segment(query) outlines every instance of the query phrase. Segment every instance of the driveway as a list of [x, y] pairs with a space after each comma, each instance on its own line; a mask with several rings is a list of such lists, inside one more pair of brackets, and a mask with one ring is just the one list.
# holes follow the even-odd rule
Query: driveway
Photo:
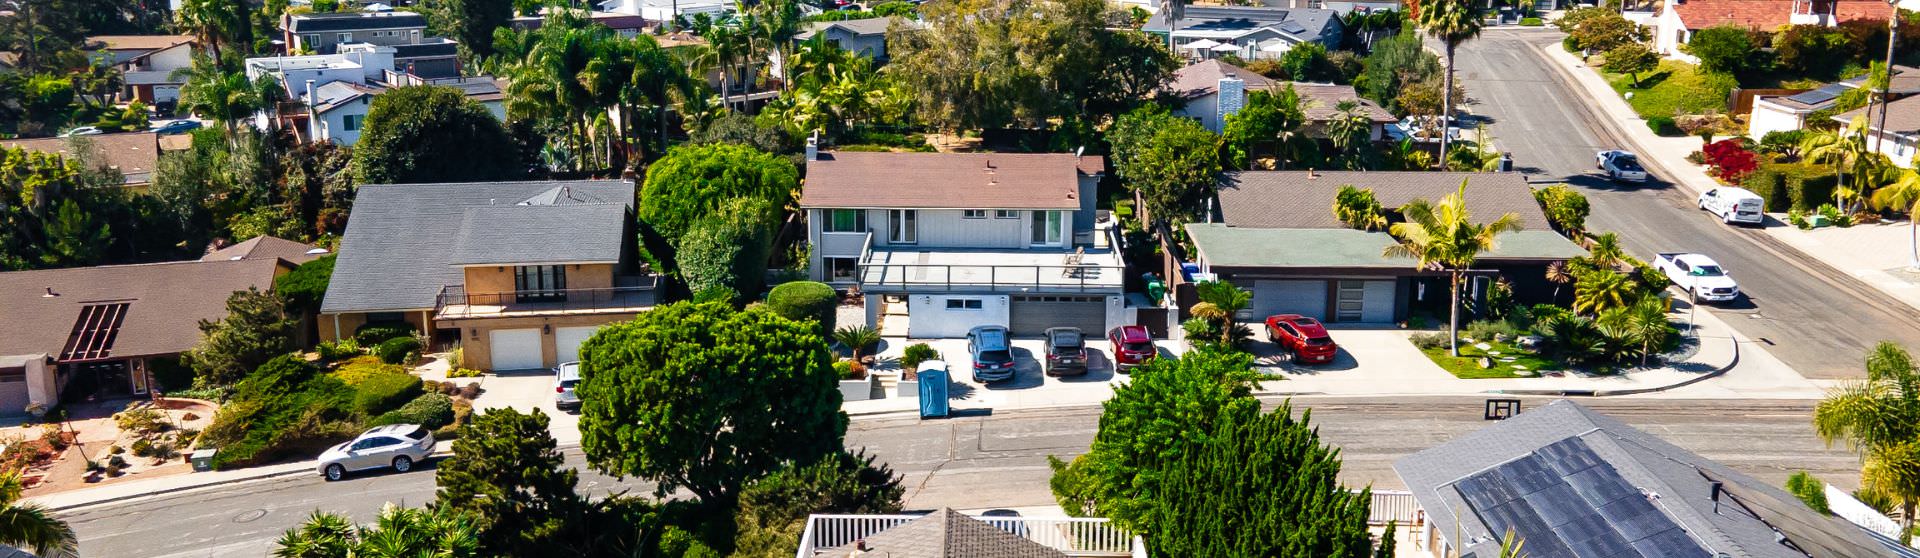
[[[1036, 339], [1016, 339], [1012, 341], [1017, 370], [1013, 379], [991, 383], [974, 382], [971, 372], [973, 361], [964, 339], [906, 339], [894, 338], [888, 340], [878, 359], [882, 364], [876, 368], [883, 374], [897, 372], [897, 360], [907, 346], [924, 342], [934, 348], [948, 364], [952, 380], [949, 388], [952, 408], [958, 412], [1016, 408], [1087, 405], [1097, 404], [1111, 397], [1113, 387], [1125, 384], [1128, 374], [1117, 373], [1103, 340], [1096, 339], [1088, 346], [1089, 364], [1083, 376], [1048, 377], [1043, 373], [1044, 341]], [[891, 398], [879, 400], [848, 402], [845, 407], [850, 412], [914, 409], [914, 399]], [[1177, 355], [1178, 343], [1159, 341], [1162, 357]]]
[[550, 417], [550, 430], [558, 443], [565, 444], [580, 441], [577, 412], [560, 411], [554, 404], [554, 372], [550, 370], [529, 370], [487, 374], [478, 378], [444, 378], [445, 369], [444, 360], [437, 360], [416, 370], [423, 379], [451, 381], [463, 386], [477, 381], [484, 392], [474, 400], [475, 414], [496, 408], [511, 408], [524, 413], [539, 410]]

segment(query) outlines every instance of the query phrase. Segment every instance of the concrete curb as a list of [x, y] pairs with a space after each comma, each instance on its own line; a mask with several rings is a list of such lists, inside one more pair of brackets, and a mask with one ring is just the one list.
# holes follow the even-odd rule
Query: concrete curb
[[1734, 351], [1733, 358], [1727, 363], [1713, 370], [1692, 378], [1664, 386], [1610, 390], [1488, 390], [1486, 394], [1559, 396], [1564, 397], [1607, 397], [1661, 392], [1690, 385], [1723, 375], [1737, 365], [1740, 359], [1740, 344], [1737, 339], [1729, 338]]

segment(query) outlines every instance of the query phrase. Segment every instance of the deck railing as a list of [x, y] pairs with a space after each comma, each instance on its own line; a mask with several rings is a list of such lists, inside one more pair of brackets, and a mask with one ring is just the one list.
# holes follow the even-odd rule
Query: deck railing
[[1025, 288], [1035, 292], [1107, 292], [1124, 283], [1125, 267], [1116, 265], [1085, 264], [1073, 265], [920, 264], [864, 263], [859, 266], [859, 277], [862, 288], [871, 291], [895, 287], [911, 286], [918, 290], [960, 291], [1005, 290], [1012, 288]]
[[534, 291], [468, 292], [463, 285], [445, 285], [436, 299], [434, 314], [438, 319], [451, 319], [519, 313], [561, 313], [600, 309], [633, 308], [653, 305], [656, 300], [655, 291], [658, 285], [658, 276], [649, 275], [638, 277], [621, 277], [622, 286], [599, 288], [556, 289]]
[[1403, 528], [1413, 525], [1420, 506], [1411, 492], [1374, 490], [1371, 494], [1369, 524], [1378, 526], [1393, 522]]
[[[1059, 518], [973, 517], [1003, 530], [1075, 557], [1124, 557], [1141, 556], [1143, 551], [1135, 545], [1139, 539], [1103, 518]], [[918, 515], [819, 515], [810, 516], [802, 535], [796, 558], [814, 558], [817, 551], [842, 546], [922, 517]]]

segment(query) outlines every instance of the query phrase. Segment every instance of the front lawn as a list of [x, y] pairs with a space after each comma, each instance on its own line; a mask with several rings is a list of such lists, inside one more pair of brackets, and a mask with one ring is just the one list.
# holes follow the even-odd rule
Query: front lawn
[[[1488, 349], [1483, 350], [1474, 345], [1463, 342], [1460, 347], [1461, 357], [1453, 357], [1446, 346], [1422, 350], [1432, 361], [1458, 378], [1467, 379], [1491, 379], [1528, 377], [1514, 373], [1516, 365], [1535, 372], [1536, 377], [1541, 370], [1559, 370], [1562, 366], [1558, 362], [1505, 342], [1488, 342]], [[1483, 356], [1493, 356], [1494, 366], [1490, 368], [1480, 368], [1479, 358]], [[1513, 358], [1513, 361], [1504, 361], [1503, 358]]]
[[[1702, 72], [1694, 65], [1674, 60], [1662, 60], [1655, 71], [1640, 75], [1639, 87], [1634, 87], [1630, 76], [1601, 72], [1616, 92], [1634, 94], [1626, 100], [1642, 118], [1668, 117], [1726, 111], [1728, 96], [1738, 83], [1732, 76]], [[1597, 61], [1592, 67], [1598, 72], [1599, 68]]]

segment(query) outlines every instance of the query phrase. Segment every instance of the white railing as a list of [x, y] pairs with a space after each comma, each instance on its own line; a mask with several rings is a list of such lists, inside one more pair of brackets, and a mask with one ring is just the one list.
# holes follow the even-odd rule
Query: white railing
[[[972, 517], [1008, 532], [1076, 557], [1144, 557], [1144, 544], [1140, 539], [1103, 518], [1058, 518]], [[829, 515], [817, 514], [810, 516], [802, 535], [796, 558], [815, 558], [816, 551], [842, 546], [923, 517], [918, 515]]]
[[1830, 511], [1834, 514], [1864, 529], [1898, 540], [1900, 528], [1898, 522], [1857, 500], [1849, 493], [1828, 484], [1824, 489]]
[[1411, 492], [1374, 490], [1371, 495], [1369, 525], [1384, 525], [1389, 522], [1396, 522], [1399, 527], [1412, 527], [1420, 505]]

